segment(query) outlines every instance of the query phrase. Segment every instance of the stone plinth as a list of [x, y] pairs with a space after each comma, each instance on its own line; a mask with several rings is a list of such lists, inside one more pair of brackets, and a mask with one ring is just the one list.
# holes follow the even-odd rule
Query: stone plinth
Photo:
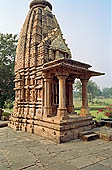
[[16, 118], [14, 124], [9, 124], [10, 127], [14, 128], [16, 127], [15, 131], [16, 130], [20, 130], [28, 132], [37, 134], [44, 137], [54, 141], [57, 143], [61, 143], [76, 139], [78, 139], [80, 131], [81, 132], [86, 131], [92, 129], [94, 126], [94, 122], [91, 117], [84, 118], [80, 118], [82, 117], [76, 115], [70, 118], [68, 119], [70, 120], [61, 120], [61, 121], [55, 117], [50, 118], [46, 118], [34, 120], [33, 121], [29, 119], [28, 121], [27, 119], [27, 124], [23, 118], [22, 121], [22, 122], [18, 124]]

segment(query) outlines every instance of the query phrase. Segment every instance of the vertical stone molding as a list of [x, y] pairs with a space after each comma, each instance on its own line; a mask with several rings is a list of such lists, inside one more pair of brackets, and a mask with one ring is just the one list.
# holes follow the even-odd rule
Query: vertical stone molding
[[68, 109], [69, 113], [73, 113], [74, 111], [73, 97], [73, 86], [74, 80], [69, 80], [68, 78], [68, 87], [69, 91], [68, 89], [69, 96], [69, 100]]
[[82, 85], [82, 108], [81, 109], [80, 116], [84, 116], [85, 117], [89, 115], [88, 101], [88, 91], [87, 87], [88, 83], [88, 79], [81, 79]]
[[51, 103], [52, 99], [51, 101], [52, 87], [52, 78], [45, 77], [44, 80], [44, 116], [47, 117], [52, 116], [52, 107]]
[[56, 50], [55, 57], [55, 59], [58, 59], [59, 57], [59, 53], [60, 55], [59, 50]]
[[52, 49], [49, 49], [49, 60], [53, 60], [53, 54]]
[[64, 119], [62, 120], [68, 119], [68, 116], [66, 104], [66, 80], [67, 76], [65, 75], [58, 75], [57, 77], [59, 80], [59, 109], [58, 107], [57, 115], [59, 119]]

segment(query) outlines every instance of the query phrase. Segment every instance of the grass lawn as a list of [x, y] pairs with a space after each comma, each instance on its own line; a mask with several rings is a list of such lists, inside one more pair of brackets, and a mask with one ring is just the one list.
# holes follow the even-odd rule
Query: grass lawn
[[[100, 118], [107, 118], [104, 114], [104, 112], [98, 113], [98, 110], [101, 109], [105, 108], [107, 106], [112, 104], [112, 99], [108, 98], [110, 99], [95, 99], [93, 104], [89, 103], [90, 112], [92, 116], [96, 117], [96, 120], [99, 121], [102, 119]], [[79, 114], [80, 114], [81, 104], [81, 100], [79, 99], [74, 99], [74, 103], [75, 111]], [[13, 112], [13, 109], [4, 109], [5, 112], [9, 112], [9, 113]]]
[[107, 118], [109, 117], [105, 116], [104, 112], [98, 113], [97, 114], [98, 110], [93, 110], [89, 112], [91, 113], [91, 115], [97, 118], [94, 119], [98, 121], [99, 121], [103, 118]]
[[[98, 113], [97, 114], [98, 110], [90, 110], [90, 114], [95, 117], [96, 117], [95, 120], [98, 121], [99, 121], [103, 118], [107, 118], [109, 117], [105, 116], [104, 112]], [[77, 114], [80, 114], [80, 110], [76, 110]]]
[[[105, 116], [104, 112], [98, 113], [98, 110], [106, 107], [107, 106], [112, 104], [112, 99], [108, 98], [110, 99], [95, 99], [93, 104], [89, 103], [90, 112], [92, 116], [96, 117], [96, 120], [99, 121], [102, 119], [100, 118], [107, 118], [107, 116]], [[81, 100], [79, 99], [74, 99], [74, 103], [75, 109], [78, 114], [80, 113], [81, 105]]]

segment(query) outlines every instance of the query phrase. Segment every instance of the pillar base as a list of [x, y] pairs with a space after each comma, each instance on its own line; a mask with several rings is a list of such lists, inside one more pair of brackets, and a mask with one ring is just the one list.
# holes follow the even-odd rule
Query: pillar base
[[80, 116], [82, 117], [86, 117], [91, 116], [89, 112], [89, 108], [81, 108]]
[[68, 113], [67, 112], [67, 108], [58, 108], [57, 111], [57, 118], [61, 120], [65, 120], [69, 119]]
[[48, 117], [52, 116], [52, 107], [44, 107], [44, 117]]
[[68, 112], [70, 113], [74, 113], [75, 112], [74, 105], [68, 105]]

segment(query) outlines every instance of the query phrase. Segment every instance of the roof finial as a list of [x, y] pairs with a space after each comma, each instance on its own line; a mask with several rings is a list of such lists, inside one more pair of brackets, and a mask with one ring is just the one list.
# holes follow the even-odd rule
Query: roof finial
[[32, 8], [34, 6], [41, 6], [45, 7], [48, 6], [52, 11], [52, 7], [51, 3], [45, 0], [32, 0], [30, 4], [30, 8]]

